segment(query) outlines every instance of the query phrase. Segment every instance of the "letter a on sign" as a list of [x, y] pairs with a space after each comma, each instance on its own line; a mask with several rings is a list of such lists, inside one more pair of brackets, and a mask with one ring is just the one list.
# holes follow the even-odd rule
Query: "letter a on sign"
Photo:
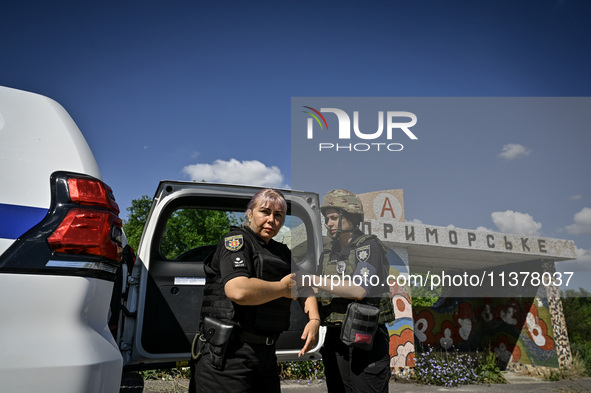
[[390, 201], [388, 197], [386, 197], [383, 205], [380, 217], [382, 217], [383, 218], [386, 211], [387, 211], [391, 212], [392, 218], [396, 219], [395, 214]]
[[369, 215], [366, 217], [369, 219], [377, 219], [383, 222], [379, 226], [386, 222], [399, 221], [404, 220], [404, 212], [402, 204], [402, 190], [393, 190], [389, 191], [380, 191], [370, 194], [366, 194], [369, 198], [373, 198], [371, 214], [368, 210]]

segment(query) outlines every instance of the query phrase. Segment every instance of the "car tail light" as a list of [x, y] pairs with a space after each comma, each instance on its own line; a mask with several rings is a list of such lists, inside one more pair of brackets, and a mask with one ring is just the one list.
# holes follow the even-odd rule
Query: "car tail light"
[[116, 202], [110, 187], [101, 181], [93, 179], [69, 178], [68, 183], [69, 192], [71, 200], [75, 203], [85, 205], [93, 205], [105, 207], [119, 214], [120, 210]]
[[76, 204], [68, 210], [63, 219], [47, 240], [51, 248], [54, 252], [66, 254], [77, 254], [101, 256], [119, 262], [121, 258], [122, 246], [122, 222], [118, 215], [120, 210], [114, 198], [111, 188], [100, 180], [84, 177], [69, 177], [67, 182], [69, 199]]
[[65, 218], [54, 233], [47, 239], [53, 250], [60, 253], [75, 254], [82, 254], [103, 256], [113, 260], [120, 260], [121, 250], [121, 220], [112, 212], [86, 209], [73, 209], [68, 212]]

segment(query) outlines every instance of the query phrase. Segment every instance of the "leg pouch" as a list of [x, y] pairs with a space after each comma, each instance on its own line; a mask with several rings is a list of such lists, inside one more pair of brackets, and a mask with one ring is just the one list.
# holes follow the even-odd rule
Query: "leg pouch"
[[366, 350], [370, 350], [373, 346], [374, 337], [377, 329], [380, 310], [377, 307], [361, 303], [353, 302], [348, 305], [347, 310], [341, 329], [341, 339], [344, 344], [351, 347]]

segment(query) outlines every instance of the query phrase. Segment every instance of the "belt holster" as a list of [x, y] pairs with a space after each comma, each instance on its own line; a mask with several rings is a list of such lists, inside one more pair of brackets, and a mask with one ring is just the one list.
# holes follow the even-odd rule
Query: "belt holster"
[[230, 323], [224, 322], [208, 316], [203, 319], [201, 330], [199, 334], [198, 344], [200, 347], [199, 354], [192, 356], [197, 360], [200, 354], [201, 349], [205, 344], [209, 344], [210, 358], [212, 366], [217, 369], [222, 370], [224, 366], [226, 351], [235, 327], [235, 325]]

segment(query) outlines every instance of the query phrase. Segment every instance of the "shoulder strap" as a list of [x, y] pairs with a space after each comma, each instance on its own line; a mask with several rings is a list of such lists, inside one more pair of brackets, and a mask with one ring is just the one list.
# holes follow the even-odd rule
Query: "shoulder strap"
[[364, 234], [360, 236], [354, 241], [353, 247], [357, 247], [367, 240], [374, 239], [384, 254], [384, 256], [387, 252], [387, 250], [384, 244], [378, 239], [376, 235], [372, 234], [371, 235], [365, 234]]
[[251, 245], [253, 245], [254, 249], [253, 251], [257, 252], [260, 251], [261, 247], [259, 244], [259, 239], [249, 230], [244, 228], [238, 227], [234, 229], [236, 229], [237, 230], [246, 237], [248, 237]]
[[363, 234], [355, 239], [352, 244], [352, 245], [355, 249], [357, 247], [367, 240], [371, 238], [376, 238], [376, 236], [372, 234], [372, 235]]

